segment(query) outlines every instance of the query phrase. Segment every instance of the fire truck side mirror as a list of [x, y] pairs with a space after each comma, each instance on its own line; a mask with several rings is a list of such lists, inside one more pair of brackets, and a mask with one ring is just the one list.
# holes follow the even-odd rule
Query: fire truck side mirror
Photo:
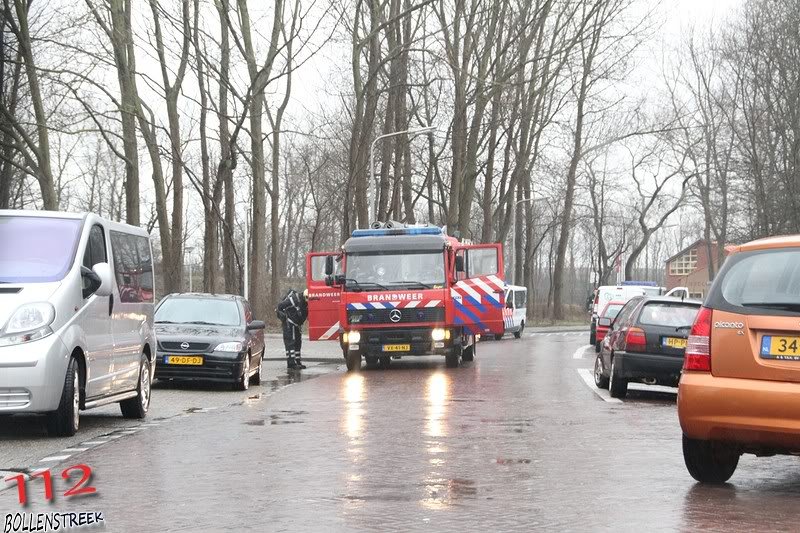
[[326, 276], [330, 276], [333, 274], [334, 270], [334, 258], [332, 255], [328, 255], [325, 259], [325, 274]]
[[463, 256], [456, 256], [455, 259], [455, 271], [460, 273], [465, 271], [464, 258]]

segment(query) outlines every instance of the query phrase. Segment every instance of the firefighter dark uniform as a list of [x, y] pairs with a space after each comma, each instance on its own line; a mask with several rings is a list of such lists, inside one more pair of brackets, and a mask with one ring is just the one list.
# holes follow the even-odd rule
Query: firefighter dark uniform
[[306, 321], [308, 314], [308, 309], [306, 300], [304, 294], [301, 294], [294, 290], [290, 290], [284, 298], [278, 305], [276, 309], [276, 313], [282, 324], [283, 335], [287, 359], [287, 368], [292, 369], [302, 369], [306, 368], [301, 361], [301, 353], [302, 337], [301, 326]]

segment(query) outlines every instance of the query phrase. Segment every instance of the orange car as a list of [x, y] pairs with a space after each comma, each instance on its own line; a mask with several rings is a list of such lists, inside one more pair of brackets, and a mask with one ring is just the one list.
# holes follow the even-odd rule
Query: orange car
[[800, 453], [800, 235], [765, 239], [734, 247], [714, 282], [690, 332], [678, 394], [678, 412], [683, 434], [683, 450], [685, 463], [690, 474], [700, 482], [724, 483], [733, 475], [741, 454], [771, 455]]

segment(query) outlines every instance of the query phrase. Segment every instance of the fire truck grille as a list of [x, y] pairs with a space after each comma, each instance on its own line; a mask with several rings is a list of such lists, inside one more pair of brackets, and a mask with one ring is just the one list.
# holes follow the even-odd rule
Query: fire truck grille
[[[365, 310], [354, 310], [348, 311], [348, 324], [391, 324], [396, 323], [400, 324], [409, 323], [432, 322], [444, 322], [445, 312], [444, 307], [435, 307], [431, 308], [420, 308]], [[396, 312], [400, 311], [400, 320], [391, 320], [392, 312]]]

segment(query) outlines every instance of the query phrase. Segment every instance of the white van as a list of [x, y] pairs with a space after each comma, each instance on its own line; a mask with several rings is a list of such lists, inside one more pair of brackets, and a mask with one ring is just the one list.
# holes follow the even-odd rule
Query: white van
[[[505, 299], [506, 305], [503, 315], [506, 333], [513, 333], [516, 339], [521, 338], [527, 319], [527, 288], [522, 286], [506, 285], [505, 292]], [[498, 340], [502, 339], [503, 335], [497, 335], [494, 337]]]
[[0, 414], [23, 413], [45, 413], [49, 434], [56, 436], [72, 436], [79, 428], [79, 410], [117, 402], [125, 418], [144, 418], [149, 407], [155, 342], [153, 330], [154, 286], [151, 246], [147, 232], [139, 228], [109, 221], [95, 215], [52, 212], [0, 210]]

